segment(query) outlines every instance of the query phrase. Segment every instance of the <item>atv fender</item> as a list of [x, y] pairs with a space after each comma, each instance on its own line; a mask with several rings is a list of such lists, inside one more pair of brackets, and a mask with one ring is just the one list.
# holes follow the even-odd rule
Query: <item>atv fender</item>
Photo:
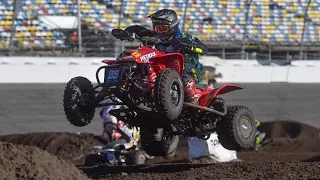
[[204, 106], [202, 107], [207, 107], [210, 103], [216, 96], [224, 94], [237, 90], [243, 89], [242, 87], [232, 84], [224, 84], [218, 88], [214, 89], [209, 93], [207, 95], [203, 96], [199, 99], [199, 105]]
[[160, 65], [160, 69], [156, 70], [159, 71], [165, 68], [170, 68], [174, 69], [178, 72], [181, 77], [183, 73], [183, 69], [184, 59], [182, 55], [178, 53], [167, 53], [169, 54], [165, 54], [162, 56], [154, 57], [150, 59], [149, 60], [150, 63], [154, 65]]

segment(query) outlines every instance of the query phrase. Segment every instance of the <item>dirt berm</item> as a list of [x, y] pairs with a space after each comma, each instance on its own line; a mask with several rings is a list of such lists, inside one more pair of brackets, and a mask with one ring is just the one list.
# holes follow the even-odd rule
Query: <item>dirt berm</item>
[[83, 180], [88, 179], [85, 174], [71, 163], [53, 155], [36, 147], [27, 146], [19, 145], [15, 145], [10, 143], [0, 142], [0, 179], [8, 180], [21, 179], [26, 179], [41, 180], [45, 179], [66, 180]]
[[0, 136], [0, 141], [8, 142], [16, 144], [20, 144], [24, 145], [35, 146], [52, 154], [59, 156], [76, 164], [82, 164], [84, 160], [85, 155], [88, 151], [90, 147], [100, 144], [100, 143], [97, 137], [91, 134], [80, 134], [60, 132], [56, 133], [46, 132], [41, 133], [37, 133], [17, 134], [10, 135]]
[[[205, 160], [196, 161], [192, 164], [185, 161], [188, 155], [188, 149], [186, 141], [182, 138], [178, 150], [177, 155], [169, 160], [162, 158], [156, 158], [148, 162], [146, 166], [127, 167], [123, 168], [117, 167], [101, 167], [97, 168], [83, 167], [79, 167], [88, 177], [96, 179], [159, 179], [271, 179], [320, 179], [320, 130], [304, 124], [287, 121], [276, 121], [261, 124], [260, 130], [267, 133], [266, 143], [259, 152], [254, 152], [250, 151], [244, 152], [238, 152], [238, 158], [244, 161], [218, 164], [205, 164]], [[31, 133], [29, 134], [0, 136], [0, 141], [36, 146], [53, 154], [60, 156], [65, 159], [70, 160], [76, 164], [81, 164], [83, 158], [89, 147], [100, 143], [95, 136], [88, 134], [56, 133]]]

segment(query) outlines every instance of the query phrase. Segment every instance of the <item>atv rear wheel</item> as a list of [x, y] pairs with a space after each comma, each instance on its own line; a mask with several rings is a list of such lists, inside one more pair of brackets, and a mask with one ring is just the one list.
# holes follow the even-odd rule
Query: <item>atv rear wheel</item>
[[141, 150], [135, 150], [137, 151], [133, 151], [129, 153], [127, 159], [126, 157], [128, 164], [129, 165], [142, 165], [146, 164], [146, 159], [145, 152]]
[[255, 141], [256, 128], [255, 119], [252, 112], [247, 107], [243, 106], [230, 106], [227, 110], [227, 115], [223, 117], [217, 124], [217, 131], [219, 140], [222, 146], [227, 149], [232, 150], [238, 150], [249, 149], [254, 147]]
[[154, 92], [155, 102], [158, 113], [165, 118], [167, 118], [171, 120], [178, 118], [181, 112], [183, 106], [184, 100], [184, 91], [183, 87], [184, 87], [180, 76], [174, 69], [169, 68], [162, 70], [157, 76], [157, 78], [155, 82], [155, 87]]
[[152, 156], [158, 156], [171, 157], [175, 154], [179, 141], [179, 136], [177, 135], [173, 135], [172, 132], [177, 130], [176, 129], [173, 125], [169, 125], [169, 126], [163, 128], [159, 128], [141, 127], [140, 133], [142, 149], [148, 154]]
[[94, 116], [95, 112], [95, 108], [93, 107], [87, 107], [86, 104], [94, 99], [95, 92], [92, 84], [87, 78], [78, 76], [80, 77], [78, 77], [72, 78], [67, 84], [65, 89], [64, 92], [63, 101], [64, 111], [67, 118], [69, 122], [75, 126], [76, 126], [80, 127], [85, 126], [90, 123]]
[[89, 167], [94, 166], [99, 166], [100, 164], [99, 158], [98, 155], [94, 154], [90, 154], [85, 157], [85, 161], [84, 165], [87, 166], [91, 166]]

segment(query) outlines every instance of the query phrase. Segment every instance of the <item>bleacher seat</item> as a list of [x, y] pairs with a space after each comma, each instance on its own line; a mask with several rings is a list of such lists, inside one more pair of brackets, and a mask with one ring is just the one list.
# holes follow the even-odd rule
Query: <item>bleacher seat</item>
[[[252, 1], [247, 22], [245, 20], [245, 14], [247, 6], [245, 0], [202, 0], [202, 1], [190, 0], [187, 9], [185, 29], [188, 33], [196, 34], [200, 39], [205, 40], [224, 41], [222, 40], [235, 41], [242, 41], [245, 28], [247, 25], [248, 40], [253, 42], [285, 45], [292, 44], [299, 44], [303, 30], [304, 19], [303, 16], [309, 0], [271, 0]], [[67, 39], [54, 29], [48, 27], [36, 17], [39, 15], [57, 15], [72, 16], [77, 15], [77, 5], [75, 0], [20, 0], [21, 7], [18, 7], [18, 12], [16, 21], [16, 33], [15, 37], [23, 40], [21, 47], [39, 46], [46, 47], [62, 46], [66, 45]], [[182, 24], [185, 7], [185, 0], [126, 0], [123, 5], [123, 11], [125, 18], [123, 18], [120, 24], [121, 29], [133, 24], [139, 24], [150, 27], [150, 20], [146, 19], [146, 16], [162, 8], [170, 8], [176, 11]], [[113, 28], [117, 28], [121, 1], [117, 0], [110, 1], [106, 0], [81, 0], [81, 10], [82, 20], [95, 28], [101, 29], [109, 33]], [[307, 15], [310, 20], [306, 24], [304, 42], [311, 45], [320, 43], [319, 35], [320, 25], [320, 0], [311, 1]], [[10, 35], [10, 28], [12, 24], [14, 11], [13, 4], [14, 0], [0, 0], [0, 48], [7, 48]], [[211, 22], [203, 22], [207, 18], [212, 18]]]

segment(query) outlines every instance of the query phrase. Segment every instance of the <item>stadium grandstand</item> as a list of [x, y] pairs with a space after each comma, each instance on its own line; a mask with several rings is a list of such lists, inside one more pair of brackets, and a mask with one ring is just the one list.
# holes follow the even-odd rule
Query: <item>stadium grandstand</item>
[[118, 51], [119, 47], [126, 48], [137, 46], [137, 43], [118, 43], [109, 35], [113, 28], [124, 28], [130, 25], [137, 24], [150, 28], [150, 23], [146, 16], [162, 8], [170, 8], [175, 10], [180, 18], [181, 29], [198, 37], [207, 44], [210, 49], [209, 55], [214, 55], [226, 59], [258, 59], [277, 60], [300, 59], [320, 59], [319, 48], [320, 40], [319, 36], [320, 26], [320, 0], [121, 0], [66, 0], [0, 0], [0, 49], [2, 54], [19, 55], [33, 54], [50, 56], [71, 55], [94, 56], [114, 56]]

